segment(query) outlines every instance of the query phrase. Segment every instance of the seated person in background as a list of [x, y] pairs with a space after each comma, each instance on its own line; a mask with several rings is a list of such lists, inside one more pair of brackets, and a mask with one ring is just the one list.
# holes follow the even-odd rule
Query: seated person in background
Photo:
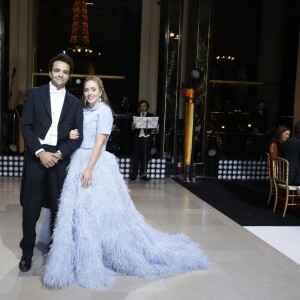
[[285, 125], [280, 125], [276, 130], [274, 136], [270, 145], [269, 146], [269, 153], [271, 158], [278, 157], [282, 156], [281, 155], [280, 148], [282, 143], [286, 141], [289, 138], [290, 134], [290, 129]]
[[294, 127], [294, 137], [290, 138], [280, 146], [281, 157], [289, 161], [289, 183], [292, 185], [300, 185], [300, 122], [297, 122]]

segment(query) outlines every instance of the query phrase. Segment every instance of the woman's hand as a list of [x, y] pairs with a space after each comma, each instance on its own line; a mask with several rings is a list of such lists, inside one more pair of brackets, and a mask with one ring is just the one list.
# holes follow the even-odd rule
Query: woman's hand
[[88, 170], [90, 169], [85, 169], [85, 170], [82, 175], [81, 180], [81, 186], [85, 188], [89, 188], [87, 187], [91, 186], [92, 182], [92, 171]]
[[79, 133], [77, 129], [73, 129], [75, 130], [71, 130], [69, 134], [69, 138], [72, 139], [77, 139], [79, 137]]

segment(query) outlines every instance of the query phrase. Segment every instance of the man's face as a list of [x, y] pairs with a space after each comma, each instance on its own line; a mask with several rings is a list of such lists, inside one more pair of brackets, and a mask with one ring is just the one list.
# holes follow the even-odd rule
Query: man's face
[[53, 67], [51, 71], [49, 71], [49, 75], [51, 79], [51, 83], [58, 89], [60, 89], [64, 87], [67, 83], [70, 77], [70, 65], [62, 61], [55, 61], [53, 65]]
[[147, 112], [148, 108], [146, 103], [141, 103], [139, 107], [139, 110], [142, 112]]
[[262, 110], [266, 107], [265, 106], [264, 102], [259, 102], [257, 105], [258, 110]]

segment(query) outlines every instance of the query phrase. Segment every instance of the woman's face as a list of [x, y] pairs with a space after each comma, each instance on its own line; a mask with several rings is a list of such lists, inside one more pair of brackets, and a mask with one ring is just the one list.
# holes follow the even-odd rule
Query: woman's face
[[98, 85], [95, 81], [91, 80], [89, 80], [85, 83], [84, 88], [84, 94], [85, 98], [88, 103], [89, 107], [91, 108], [100, 101], [100, 97], [102, 93], [102, 90], [101, 92]]
[[281, 135], [281, 142], [285, 142], [289, 137], [290, 136], [290, 132], [291, 131], [288, 130], [284, 131]]

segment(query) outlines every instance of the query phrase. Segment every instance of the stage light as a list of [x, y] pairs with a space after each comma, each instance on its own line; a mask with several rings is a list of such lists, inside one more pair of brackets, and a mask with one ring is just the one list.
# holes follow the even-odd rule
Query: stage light
[[203, 73], [200, 69], [196, 68], [192, 70], [190, 75], [192, 79], [196, 81], [201, 79], [203, 75]]

